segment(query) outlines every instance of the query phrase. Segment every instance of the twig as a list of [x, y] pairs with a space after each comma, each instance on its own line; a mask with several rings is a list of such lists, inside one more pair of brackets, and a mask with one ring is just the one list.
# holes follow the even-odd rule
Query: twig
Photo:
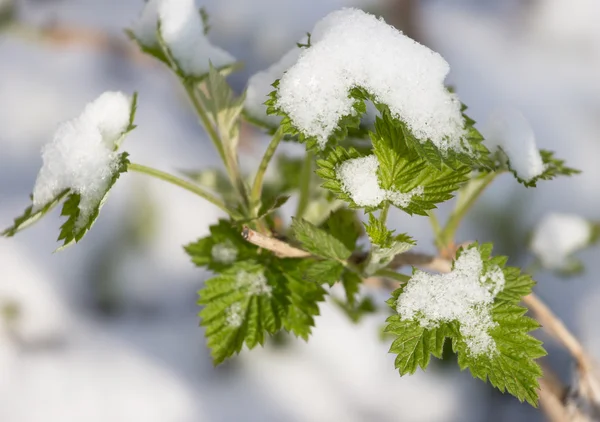
[[307, 252], [292, 246], [287, 243], [272, 237], [269, 237], [249, 228], [250, 227], [244, 226], [242, 233], [242, 237], [247, 241], [261, 248], [271, 251], [276, 255], [283, 258], [303, 258], [311, 256], [311, 254]]
[[152, 60], [138, 50], [132, 43], [128, 43], [122, 36], [113, 35], [101, 30], [74, 26], [67, 26], [59, 24], [49, 24], [39, 27], [34, 27], [18, 21], [15, 21], [8, 25], [4, 32], [30, 40], [45, 43], [53, 46], [64, 47], [76, 45], [83, 45], [97, 51], [108, 52], [132, 61], [138, 63], [151, 64]]
[[587, 371], [591, 370], [592, 366], [590, 357], [587, 354], [580, 343], [566, 327], [560, 319], [554, 315], [552, 311], [534, 294], [523, 297], [523, 301], [533, 313], [544, 329], [563, 345], [573, 357], [581, 370]]

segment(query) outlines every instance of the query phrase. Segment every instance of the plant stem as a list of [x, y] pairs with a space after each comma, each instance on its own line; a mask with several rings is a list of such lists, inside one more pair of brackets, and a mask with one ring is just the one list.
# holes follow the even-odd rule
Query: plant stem
[[442, 230], [438, 219], [436, 215], [434, 210], [430, 210], [427, 214], [431, 225], [434, 232], [435, 239], [438, 239]]
[[253, 216], [257, 216], [259, 206], [260, 202], [265, 174], [269, 164], [283, 136], [283, 132], [281, 128], [279, 128], [274, 135], [267, 148], [264, 154], [255, 177], [251, 192], [250, 201], [250, 205], [252, 209]]
[[476, 178], [470, 180], [466, 186], [459, 193], [459, 198], [456, 207], [444, 227], [439, 234], [436, 239], [437, 244], [440, 249], [447, 247], [453, 242], [457, 231], [462, 220], [485, 189], [496, 177], [500, 173], [496, 172], [491, 172], [486, 174], [481, 175]]
[[250, 207], [246, 187], [239, 171], [238, 161], [235, 152], [224, 148], [223, 142], [217, 131], [210, 120], [204, 106], [195, 93], [196, 88], [194, 84], [180, 78], [182, 83], [199, 118], [202, 125], [212, 142], [225, 166], [230, 182], [240, 197], [242, 206], [246, 209]]
[[411, 277], [407, 275], [399, 273], [393, 270], [387, 269], [381, 269], [374, 273], [375, 278], [376, 277], [383, 277], [397, 281], [403, 284], [408, 282], [409, 281]]
[[312, 255], [308, 252], [304, 251], [275, 238], [267, 236], [248, 227], [244, 227], [242, 234], [242, 237], [247, 241], [261, 248], [271, 251], [276, 255], [283, 258], [305, 258]]
[[304, 160], [301, 172], [300, 179], [300, 194], [296, 212], [295, 217], [298, 218], [302, 218], [307, 207], [309, 202], [310, 190], [312, 175], [313, 161], [313, 157], [314, 157], [312, 152], [307, 152]]
[[177, 177], [171, 174], [146, 166], [134, 163], [130, 163], [128, 166], [128, 170], [149, 175], [185, 189], [207, 200], [218, 207], [225, 212], [235, 218], [243, 218], [237, 211], [229, 209], [225, 204], [225, 203], [215, 196], [195, 184]]
[[219, 155], [224, 163], [226, 162], [225, 152], [220, 138], [212, 124], [203, 106], [197, 97], [195, 91], [195, 86], [189, 82], [182, 79], [180, 79], [200, 120], [203, 127], [209, 136]]
[[379, 216], [379, 220], [385, 225], [387, 221], [387, 219], [389, 208], [389, 203], [387, 202], [386, 201], [383, 207], [380, 212]]

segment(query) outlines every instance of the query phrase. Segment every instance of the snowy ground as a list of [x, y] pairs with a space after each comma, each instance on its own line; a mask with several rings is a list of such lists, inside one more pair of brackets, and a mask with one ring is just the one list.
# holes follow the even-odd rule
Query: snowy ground
[[[203, 235], [220, 214], [212, 206], [171, 187], [130, 174], [119, 181], [92, 232], [78, 246], [53, 255], [59, 223], [56, 213], [13, 239], [0, 239], [0, 304], [18, 303], [21, 318], [0, 337], [0, 421], [173, 421], [410, 421], [534, 420], [538, 413], [496, 394], [470, 376], [439, 365], [432, 371], [401, 379], [396, 374], [385, 344], [378, 341], [377, 330], [384, 316], [373, 317], [355, 327], [334, 308], [325, 304], [311, 342], [253, 351], [222, 367], [212, 368], [196, 316], [195, 293], [206, 275], [190, 265], [180, 246]], [[598, 10], [594, 0], [577, 0], [577, 5], [563, 10], [559, 0], [549, 1], [542, 12], [526, 15], [513, 0], [500, 7], [489, 1], [423, 1], [422, 28], [426, 43], [443, 54], [452, 67], [451, 82], [475, 119], [482, 122], [498, 107], [518, 108], [530, 121], [541, 147], [551, 149], [584, 173], [576, 178], [543, 183], [535, 190], [525, 190], [507, 175], [490, 189], [473, 215], [477, 217], [460, 232], [461, 239], [508, 241], [487, 227], [495, 223], [481, 216], [491, 206], [503, 213], [527, 200], [521, 212], [512, 214], [520, 239], [546, 211], [574, 212], [598, 219], [600, 171], [594, 160], [600, 155], [598, 114], [600, 110], [600, 37], [596, 25], [588, 22]], [[25, 206], [41, 161], [39, 151], [59, 122], [77, 115], [84, 104], [106, 90], [139, 91], [138, 127], [124, 145], [135, 161], [168, 170], [213, 166], [218, 159], [201, 133], [180, 89], [160, 66], [137, 65], [80, 47], [55, 49], [3, 36], [0, 44], [0, 225], [5, 227]], [[251, 73], [272, 63], [326, 12], [351, 3], [340, 0], [293, 2], [270, 1], [214, 0], [205, 4], [212, 15], [215, 43], [223, 45], [237, 57], [249, 61], [247, 69], [233, 81], [240, 88]], [[582, 254], [588, 269], [582, 277], [566, 282], [543, 273], [537, 290], [600, 359], [600, 336], [594, 322], [598, 320], [600, 289], [593, 276], [600, 268], [594, 250]], [[34, 23], [50, 19], [103, 28], [115, 33], [136, 19], [141, 0], [65, 0], [54, 2], [24, 2], [26, 17]], [[397, 228], [408, 227], [427, 250], [431, 239], [426, 220], [392, 213]], [[569, 375], [569, 359], [555, 348], [549, 362]], [[120, 311], [109, 316], [98, 311], [98, 297], [103, 297]], [[245, 151], [249, 168], [258, 160], [260, 148]]]

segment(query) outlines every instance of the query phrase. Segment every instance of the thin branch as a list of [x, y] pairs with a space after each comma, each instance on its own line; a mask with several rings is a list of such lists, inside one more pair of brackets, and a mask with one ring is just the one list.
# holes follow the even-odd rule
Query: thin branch
[[570, 331], [566, 327], [560, 319], [534, 294], [523, 297], [523, 301], [533, 313], [544, 329], [563, 345], [575, 359], [579, 367], [586, 371], [591, 370], [592, 366], [591, 360], [580, 343]]
[[307, 252], [292, 246], [287, 243], [272, 237], [267, 236], [260, 233], [245, 226], [242, 232], [242, 237], [247, 241], [259, 247], [270, 251], [282, 258], [305, 258], [311, 256], [311, 254]]
[[110, 34], [102, 30], [75, 26], [68, 26], [60, 24], [48, 24], [37, 27], [18, 21], [13, 21], [2, 32], [30, 41], [42, 43], [55, 47], [67, 47], [81, 45], [96, 51], [105, 52], [130, 60], [135, 63], [150, 64], [154, 62], [140, 51], [133, 43], [129, 43], [124, 37]]
[[441, 273], [447, 273], [451, 271], [452, 265], [451, 261], [439, 257], [421, 253], [413, 252], [407, 252], [402, 254], [395, 256], [389, 266], [391, 268], [397, 269], [406, 266], [411, 266], [418, 267], [425, 270]]
[[284, 135], [283, 131], [280, 127], [274, 135], [267, 148], [264, 154], [255, 177], [254, 182], [252, 186], [250, 200], [251, 206], [256, 208], [255, 212], [258, 212], [257, 204], [260, 202], [265, 174], [269, 164], [278, 146]]
[[241, 215], [236, 211], [228, 208], [225, 203], [215, 196], [194, 183], [181, 179], [171, 174], [146, 166], [134, 163], [130, 163], [128, 166], [128, 170], [148, 175], [162, 180], [180, 187], [189, 191], [207, 200], [218, 207], [225, 212], [235, 218], [241, 218]]

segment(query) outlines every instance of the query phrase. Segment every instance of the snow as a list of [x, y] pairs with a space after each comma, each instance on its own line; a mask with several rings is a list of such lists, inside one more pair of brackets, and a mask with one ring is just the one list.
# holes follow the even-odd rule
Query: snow
[[409, 206], [411, 201], [414, 196], [421, 196], [424, 192], [424, 188], [421, 186], [419, 186], [414, 189], [406, 193], [391, 191], [387, 191], [387, 198], [396, 206], [401, 208], [405, 208]]
[[241, 304], [238, 301], [230, 306], [226, 310], [226, 321], [227, 325], [233, 328], [241, 327], [243, 321], [242, 308]]
[[421, 326], [430, 329], [438, 326], [442, 322], [446, 323], [454, 321], [458, 321], [460, 325], [460, 331], [466, 342], [468, 350], [473, 356], [486, 355], [493, 355], [497, 349], [494, 341], [488, 331], [496, 325], [491, 316], [491, 308], [494, 298], [504, 288], [505, 278], [499, 267], [494, 267], [485, 273], [483, 263], [479, 252], [475, 247], [464, 251], [455, 262], [454, 267], [451, 273], [442, 275], [432, 274], [417, 270], [398, 299], [397, 306], [397, 311], [403, 320], [417, 320]]
[[289, 51], [277, 62], [273, 64], [268, 68], [255, 74], [249, 78], [245, 102], [245, 112], [252, 118], [266, 123], [272, 126], [278, 126], [281, 120], [281, 116], [271, 115], [266, 114], [265, 100], [266, 102], [269, 94], [275, 89], [271, 86], [276, 80], [281, 78], [286, 70], [296, 62], [302, 50], [298, 46]]
[[271, 296], [272, 287], [268, 283], [263, 271], [248, 272], [244, 270], [240, 270], [236, 275], [236, 280], [238, 288], [248, 288], [248, 293], [252, 296], [260, 295], [264, 295]]
[[156, 32], [160, 21], [160, 29], [162, 38], [181, 69], [189, 75], [200, 76], [209, 72], [209, 62], [217, 69], [235, 63], [235, 58], [224, 50], [211, 44], [205, 34], [202, 19], [194, 0], [151, 0], [145, 6], [138, 20], [133, 27], [133, 32], [141, 43], [146, 46], [153, 47], [157, 45]]
[[535, 228], [531, 242], [531, 249], [546, 268], [555, 269], [561, 269], [567, 264], [567, 260], [573, 253], [587, 245], [590, 240], [592, 232], [592, 228], [589, 222], [577, 215], [556, 213], [552, 213], [545, 216]]
[[343, 191], [347, 193], [356, 204], [363, 207], [371, 207], [378, 206], [383, 200], [389, 200], [395, 205], [401, 208], [405, 208], [409, 206], [413, 197], [422, 195], [424, 191], [423, 187], [419, 186], [408, 192], [404, 193], [391, 190], [385, 190], [381, 188], [377, 173], [379, 166], [379, 161], [375, 155], [369, 155], [369, 156], [346, 160], [337, 168], [336, 173], [338, 179], [341, 183]]
[[158, 5], [161, 0], [148, 0], [145, 5], [137, 21], [135, 21], [132, 27], [132, 31], [139, 42], [146, 47], [154, 47], [158, 46], [158, 41], [156, 36], [158, 28]]
[[498, 110], [491, 114], [487, 125], [484, 131], [486, 145], [491, 152], [501, 149], [506, 155], [509, 162], [510, 168], [516, 172], [519, 178], [527, 181], [539, 176], [544, 172], [545, 168], [542, 158], [536, 144], [535, 134], [528, 122], [522, 114], [515, 110], [506, 109], [504, 110]]
[[342, 189], [348, 194], [357, 205], [365, 207], [378, 205], [386, 198], [386, 192], [380, 187], [377, 172], [379, 165], [378, 159], [374, 154], [369, 156], [347, 160], [338, 167], [336, 174], [342, 185]]
[[414, 41], [376, 17], [356, 9], [343, 9], [328, 15], [317, 24], [312, 33], [312, 46], [302, 52], [296, 64], [289, 69], [281, 79], [278, 91], [278, 106], [289, 115], [295, 126], [307, 136], [314, 136], [323, 147], [343, 116], [354, 114], [353, 99], [348, 97], [349, 90], [359, 85], [375, 96], [377, 101], [388, 105], [393, 115], [405, 122], [415, 136], [423, 141], [431, 140], [442, 152], [450, 149], [463, 150], [464, 122], [458, 97], [448, 92], [444, 85], [445, 78], [449, 71], [449, 65], [440, 55]]
[[229, 241], [224, 242], [213, 245], [211, 251], [211, 255], [213, 259], [217, 262], [225, 264], [229, 264], [233, 263], [236, 259], [238, 254], [238, 249]]
[[131, 98], [119, 92], [106, 92], [93, 102], [87, 105], [80, 116], [62, 124], [58, 128], [51, 143], [44, 146], [42, 150], [43, 165], [39, 173], [34, 187], [33, 196], [34, 212], [53, 200], [59, 193], [68, 188], [82, 196], [79, 206], [80, 214], [76, 223], [77, 226], [85, 225], [92, 211], [99, 204], [106, 192], [108, 185], [118, 166], [118, 155], [115, 151], [115, 146], [129, 125], [131, 109]]

